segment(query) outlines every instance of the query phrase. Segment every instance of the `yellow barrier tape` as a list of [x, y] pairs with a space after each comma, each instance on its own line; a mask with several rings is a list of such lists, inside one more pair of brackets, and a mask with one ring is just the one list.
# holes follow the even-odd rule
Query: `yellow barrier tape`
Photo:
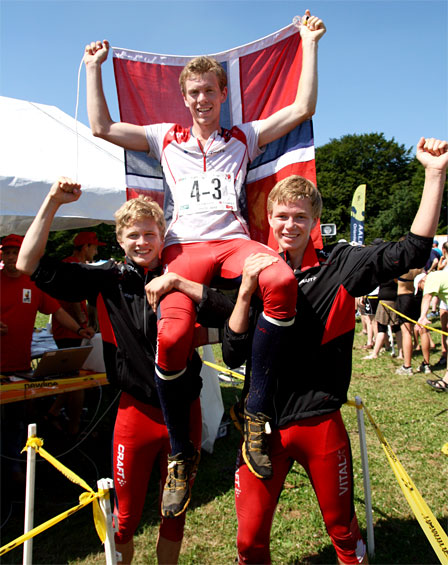
[[42, 448], [43, 440], [34, 436], [29, 438], [28, 439], [26, 445], [23, 449], [22, 453], [27, 450], [28, 446], [34, 448], [39, 454], [72, 482], [80, 486], [86, 490], [90, 492], [94, 492], [92, 488], [81, 478], [79, 477], [69, 469], [52, 456]]
[[26, 445], [22, 451], [32, 448], [72, 482], [84, 488], [87, 492], [81, 494], [79, 498], [80, 504], [64, 512], [31, 530], [8, 544], [0, 548], [0, 556], [8, 552], [26, 541], [39, 534], [65, 519], [89, 504], [92, 503], [93, 518], [97, 533], [102, 543], [106, 541], [106, 531], [107, 527], [104, 516], [99, 506], [98, 498], [103, 497], [109, 500], [109, 490], [100, 489], [95, 493], [91, 487], [81, 478], [61, 463], [42, 448], [44, 442], [42, 439], [32, 435], [27, 441]]
[[60, 522], [83, 508], [92, 502], [96, 502], [99, 495], [98, 493], [90, 492], [84, 492], [79, 496], [80, 504], [52, 518], [45, 522], [0, 548], [0, 556], [1, 556], [39, 534]]
[[448, 565], [448, 537], [443, 529], [429, 508], [416, 487], [395, 454], [364, 404], [363, 407], [369, 420], [373, 427], [382, 446], [390, 465], [409, 504], [420, 525], [432, 546], [437, 556], [442, 564]]
[[427, 329], [441, 334], [442, 335], [448, 336], [448, 333], [433, 327], [422, 324], [420, 324], [416, 321], [399, 312], [390, 306], [386, 304], [382, 301], [380, 301], [380, 304], [389, 309], [401, 317], [414, 324], [418, 325]]
[[235, 372], [231, 370], [218, 365], [205, 360], [202, 360], [203, 364], [210, 366], [212, 368], [224, 373], [226, 373], [238, 379], [243, 380], [246, 378], [240, 374]]

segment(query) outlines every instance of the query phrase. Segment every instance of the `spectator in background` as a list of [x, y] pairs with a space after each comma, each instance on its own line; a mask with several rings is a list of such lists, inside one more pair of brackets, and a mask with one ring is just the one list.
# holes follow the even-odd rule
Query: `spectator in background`
[[[61, 431], [63, 427], [59, 421], [61, 409], [66, 406], [68, 421], [68, 435], [75, 438], [79, 432], [81, 415], [85, 398], [85, 391], [82, 389], [57, 396], [47, 415], [50, 422]], [[73, 242], [74, 247], [72, 255], [62, 260], [67, 263], [92, 263], [98, 252], [98, 246], [106, 245], [99, 241], [95, 232], [91, 231], [83, 231], [76, 235]], [[82, 346], [82, 337], [61, 325], [57, 318], [52, 318], [52, 329], [53, 337], [59, 349]], [[86, 301], [74, 302], [59, 300], [60, 305], [84, 328], [89, 326], [88, 306]]]
[[[442, 333], [441, 340], [441, 347], [442, 345], [441, 357], [437, 363], [431, 367], [435, 370], [447, 368], [447, 336]], [[448, 305], [446, 301], [440, 300], [439, 306], [439, 310], [441, 326], [441, 330], [446, 333], [448, 330]], [[442, 255], [439, 261], [438, 270], [448, 270], [448, 241], [442, 245]]]
[[440, 258], [442, 254], [440, 250], [438, 248], [438, 241], [434, 239], [430, 255], [425, 265], [424, 269], [426, 273], [432, 272], [432, 271], [437, 269], [438, 263]]
[[[414, 280], [417, 275], [421, 273], [422, 269], [412, 269], [398, 278], [398, 284], [396, 306], [396, 310], [408, 318], [416, 321], [420, 316], [421, 297], [414, 292]], [[401, 326], [403, 357], [403, 365], [396, 370], [396, 374], [402, 374], [413, 375], [411, 363], [413, 350], [413, 343], [414, 323], [402, 317], [399, 317], [399, 322]]]
[[397, 283], [396, 279], [391, 279], [384, 283], [380, 284], [378, 296], [378, 305], [375, 317], [377, 325], [377, 333], [374, 347], [372, 353], [363, 359], [374, 359], [378, 358], [380, 352], [386, 341], [388, 331], [387, 327], [391, 326], [392, 332], [396, 335], [397, 349], [399, 353], [401, 349], [401, 333], [399, 319], [398, 315], [386, 306], [389, 306], [395, 309], [395, 303], [397, 296]]
[[439, 261], [437, 269], [439, 270], [443, 270], [448, 268], [448, 241], [447, 241], [443, 244], [442, 249], [442, 254], [439, 260]]
[[[424, 325], [429, 325], [431, 322], [427, 315], [432, 298], [436, 296], [446, 304], [448, 301], [448, 270], [442, 270], [428, 274], [425, 278], [420, 281], [420, 285], [423, 285], [423, 297], [421, 305], [421, 311], [418, 323]], [[430, 341], [429, 330], [420, 325], [419, 332], [420, 330], [423, 359], [423, 363], [420, 367], [420, 372], [427, 373], [431, 373], [430, 358]], [[445, 390], [447, 386], [435, 384], [437, 381], [429, 380], [426, 382], [438, 390]]]
[[440, 250], [439, 246], [439, 242], [435, 239], [434, 238], [433, 245], [433, 249], [438, 254], [439, 260], [442, 256], [442, 250]]
[[66, 328], [70, 330], [81, 339], [92, 337], [93, 333], [89, 328], [84, 328], [63, 309], [58, 302], [37, 288], [30, 278], [17, 270], [16, 265], [18, 255], [23, 240], [22, 236], [12, 234], [3, 238], [1, 248], [4, 267], [0, 272], [0, 343], [1, 347], [0, 360], [0, 370], [2, 374], [27, 371], [31, 368], [31, 346], [34, 324], [37, 311], [47, 314], [51, 314]]
[[[57, 301], [36, 287], [29, 276], [23, 274], [16, 268], [16, 264], [23, 237], [12, 233], [2, 239], [1, 249], [4, 267], [0, 272], [0, 373], [5, 377], [16, 373], [29, 371], [31, 367], [31, 344], [36, 315], [38, 311], [44, 314], [51, 314], [65, 327], [82, 337], [91, 338], [92, 332], [87, 328], [82, 328], [60, 305]], [[3, 490], [6, 480], [23, 480], [23, 475], [17, 459], [25, 443], [27, 422], [32, 408], [32, 402], [26, 402], [6, 404], [2, 409], [2, 453], [7, 456], [2, 482], [2, 494], [9, 495], [9, 489]]]
[[[438, 270], [439, 261], [442, 256], [442, 252], [438, 247], [438, 241], [434, 239], [432, 249], [428, 260], [425, 266], [425, 271], [427, 274], [434, 271]], [[431, 300], [431, 311], [428, 315], [428, 319], [437, 317], [437, 308], [439, 299], [435, 295]]]
[[372, 297], [370, 294], [369, 296], [364, 296], [357, 299], [359, 313], [360, 313], [362, 322], [363, 332], [367, 337], [367, 343], [361, 347], [363, 349], [370, 350], [374, 348], [374, 344], [377, 332], [377, 327], [375, 319], [375, 315], [378, 303], [377, 296]]

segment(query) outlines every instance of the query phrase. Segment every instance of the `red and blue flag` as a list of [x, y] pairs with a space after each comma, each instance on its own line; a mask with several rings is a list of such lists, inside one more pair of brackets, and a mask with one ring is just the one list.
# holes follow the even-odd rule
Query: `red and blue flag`
[[[299, 30], [292, 24], [275, 33], [251, 43], [228, 51], [210, 55], [222, 64], [228, 75], [228, 97], [221, 110], [221, 126], [229, 129], [234, 125], [265, 118], [294, 101], [301, 70], [302, 50]], [[142, 125], [164, 122], [174, 122], [186, 127], [193, 125], [190, 114], [184, 103], [178, 80], [182, 69], [192, 57], [164, 55], [113, 48], [113, 58], [121, 121]], [[275, 183], [292, 174], [297, 174], [316, 182], [315, 171], [313, 129], [311, 120], [307, 120], [287, 135], [267, 146], [265, 152], [250, 164], [246, 181], [246, 201], [251, 237], [261, 242], [271, 244], [266, 213], [266, 198]], [[163, 206], [164, 183], [161, 165], [144, 153], [125, 151], [127, 195], [129, 199], [141, 193], [148, 194]], [[322, 246], [319, 226], [312, 234], [316, 247]]]

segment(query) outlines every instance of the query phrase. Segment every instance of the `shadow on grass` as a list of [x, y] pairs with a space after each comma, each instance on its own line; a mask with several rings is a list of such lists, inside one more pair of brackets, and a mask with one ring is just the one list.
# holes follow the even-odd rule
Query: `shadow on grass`
[[[428, 540], [416, 520], [390, 518], [378, 520], [374, 526], [375, 555], [368, 558], [371, 564], [391, 565], [406, 564], [430, 565], [440, 563]], [[299, 560], [292, 562], [296, 565], [317, 564], [331, 564], [336, 563], [335, 552], [331, 544], [317, 553], [305, 556]], [[363, 530], [363, 536], [366, 541], [366, 532]]]

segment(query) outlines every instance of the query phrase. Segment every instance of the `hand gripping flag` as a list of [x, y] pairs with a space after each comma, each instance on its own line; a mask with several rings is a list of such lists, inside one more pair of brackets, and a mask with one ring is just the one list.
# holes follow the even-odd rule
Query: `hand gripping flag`
[[[275, 33], [247, 45], [212, 55], [227, 71], [229, 95], [221, 110], [221, 126], [229, 129], [234, 125], [265, 118], [294, 101], [301, 70], [302, 52], [299, 30], [292, 24]], [[113, 48], [113, 59], [121, 121], [142, 125], [165, 122], [174, 122], [186, 127], [192, 124], [191, 116], [183, 101], [178, 81], [182, 69], [192, 57], [164, 55]], [[243, 212], [248, 219], [252, 238], [276, 247], [269, 237], [269, 226], [266, 215], [266, 198], [275, 183], [292, 174], [298, 174], [316, 183], [312, 122], [308, 119], [287, 135], [267, 146], [265, 152], [250, 164], [246, 181], [246, 201], [241, 203]], [[144, 153], [126, 151], [125, 158], [127, 193], [128, 199], [142, 193], [147, 194], [167, 209], [169, 205], [163, 200], [164, 186], [162, 169], [157, 162]], [[312, 235], [316, 247], [323, 247], [318, 225]]]

